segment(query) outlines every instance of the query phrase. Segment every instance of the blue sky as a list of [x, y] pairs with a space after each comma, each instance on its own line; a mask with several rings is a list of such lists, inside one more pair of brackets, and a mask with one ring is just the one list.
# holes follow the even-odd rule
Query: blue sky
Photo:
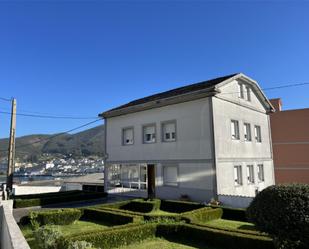
[[[27, 111], [60, 115], [95, 117], [98, 113], [137, 98], [184, 85], [236, 72], [242, 72], [259, 82], [262, 88], [286, 84], [309, 82], [309, 2], [295, 1], [288, 2], [270, 1], [247, 2], [243, 1], [234, 2], [188, 1], [77, 1], [46, 1], [0, 1], [0, 97], [16, 97], [18, 102], [18, 112]], [[92, 120], [60, 120], [17, 117], [17, 136], [36, 133], [58, 133], [75, 127]], [[309, 85], [305, 86], [265, 92], [269, 98], [282, 97], [284, 109], [303, 108], [309, 107]], [[9, 133], [9, 116], [0, 113], [0, 137], [7, 137]], [[10, 107], [8, 102], [0, 100], [0, 111], [7, 111]]]

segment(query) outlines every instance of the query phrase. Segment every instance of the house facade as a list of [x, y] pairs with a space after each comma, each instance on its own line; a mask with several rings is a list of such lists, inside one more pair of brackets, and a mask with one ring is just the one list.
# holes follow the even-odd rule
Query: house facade
[[155, 196], [159, 198], [168, 199], [188, 198], [195, 201], [207, 202], [211, 199], [217, 199], [227, 205], [238, 206], [247, 206], [257, 192], [270, 185], [274, 184], [274, 173], [273, 168], [269, 114], [274, 109], [255, 81], [242, 74], [235, 74], [182, 87], [133, 101], [129, 103], [100, 114], [105, 120], [106, 138], [106, 154], [104, 178], [106, 190], [111, 193], [120, 193], [139, 196]]
[[309, 108], [292, 110], [282, 110], [282, 102], [280, 98], [270, 100], [276, 110], [276, 112], [270, 115], [274, 158], [274, 166], [276, 183], [304, 183], [309, 184], [309, 112]]

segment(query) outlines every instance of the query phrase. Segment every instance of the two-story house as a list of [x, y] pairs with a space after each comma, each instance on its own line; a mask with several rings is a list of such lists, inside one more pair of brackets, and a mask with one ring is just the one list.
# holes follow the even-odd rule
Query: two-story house
[[105, 190], [111, 193], [122, 193], [140, 196], [154, 196], [164, 199], [178, 199], [182, 197], [188, 197], [192, 200], [206, 202], [212, 198], [217, 199], [226, 205], [239, 206], [247, 206], [257, 192], [274, 183], [274, 174], [272, 154], [270, 126], [268, 114], [274, 110], [271, 104], [256, 82], [243, 74], [239, 73], [186, 86], [139, 99], [100, 114], [105, 119], [105, 138], [106, 154], [104, 178], [105, 182]]

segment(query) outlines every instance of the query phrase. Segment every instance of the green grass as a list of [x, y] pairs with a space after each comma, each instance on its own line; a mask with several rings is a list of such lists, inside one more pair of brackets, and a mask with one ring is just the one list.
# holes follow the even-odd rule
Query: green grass
[[175, 216], [179, 215], [177, 213], [173, 213], [161, 210], [154, 210], [148, 213], [145, 214], [149, 214], [154, 215], [160, 216], [160, 215], [164, 216], [168, 215], [171, 216]]
[[169, 241], [164, 239], [158, 238], [154, 238], [152, 239], [144, 240], [144, 241], [126, 246], [119, 247], [118, 249], [146, 249], [144, 248], [151, 249], [195, 249], [199, 248], [208, 249], [216, 249], [210, 247], [200, 246], [194, 247], [196, 246], [191, 246]]
[[253, 231], [257, 231], [257, 230], [254, 225], [254, 224], [246, 222], [237, 221], [222, 219], [216, 219], [203, 223], [206, 225], [210, 227], [221, 229], [236, 230], [244, 230], [244, 231], [248, 230]]

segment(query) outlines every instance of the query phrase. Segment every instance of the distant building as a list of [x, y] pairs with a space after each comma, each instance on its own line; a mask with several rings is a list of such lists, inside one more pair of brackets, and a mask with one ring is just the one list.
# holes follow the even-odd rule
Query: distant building
[[159, 197], [165, 199], [189, 198], [196, 201], [209, 201], [214, 198], [227, 205], [238, 206], [247, 206], [258, 191], [274, 184], [274, 176], [269, 124], [269, 113], [273, 111], [273, 107], [256, 82], [243, 74], [235, 74], [182, 87], [136, 100], [100, 114], [105, 120], [106, 138], [105, 184], [105, 190], [110, 193], [123, 193], [127, 195]]
[[276, 183], [309, 183], [309, 108], [304, 109], [286, 110], [281, 109], [282, 105], [281, 98], [270, 100], [276, 111], [276, 112], [270, 115], [273, 148]]

